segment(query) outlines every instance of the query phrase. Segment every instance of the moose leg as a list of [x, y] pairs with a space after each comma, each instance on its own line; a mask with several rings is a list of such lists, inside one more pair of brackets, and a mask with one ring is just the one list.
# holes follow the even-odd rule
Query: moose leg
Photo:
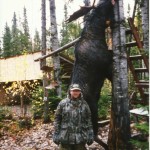
[[92, 121], [94, 133], [95, 137], [98, 133], [98, 102], [100, 98], [100, 95], [101, 89], [103, 85], [104, 79], [100, 79], [102, 80], [96, 78], [94, 79], [93, 77], [93, 82], [89, 84], [89, 89], [88, 94], [84, 94], [86, 100], [89, 105], [90, 109], [91, 109]]
[[82, 64], [80, 65], [76, 63], [74, 67], [72, 78], [71, 84], [72, 83], [78, 83], [80, 86], [81, 87], [84, 99], [86, 100], [89, 106], [91, 111], [92, 119], [93, 129], [95, 137], [95, 141], [100, 144], [100, 145], [106, 149], [108, 149], [108, 146], [103, 141], [99, 139], [97, 135], [98, 135], [98, 101], [100, 97], [100, 92], [104, 82], [105, 77], [100, 73], [103, 71], [97, 71], [98, 69], [89, 70], [87, 69], [91, 67], [87, 67], [82, 65]]
[[91, 99], [89, 100], [87, 101], [89, 105], [91, 111], [91, 115], [93, 127], [94, 135], [96, 136], [98, 133], [98, 107], [97, 100], [96, 99], [92, 99], [90, 97], [85, 99]]
[[80, 85], [83, 95], [84, 98], [87, 102], [89, 106], [91, 111], [92, 121], [93, 126], [94, 134], [97, 135], [98, 129], [98, 99], [99, 101], [101, 87], [103, 86], [104, 79], [105, 78], [101, 76], [97, 70], [99, 69], [96, 69], [90, 70], [88, 69], [92, 67], [90, 67], [86, 68], [86, 66], [82, 64], [76, 63], [74, 67], [72, 79], [72, 83], [76, 83]]
[[[107, 150], [108, 150], [108, 145], [106, 144], [99, 138], [98, 133], [98, 101], [100, 98], [100, 94], [101, 88], [103, 84], [104, 80], [102, 78], [101, 80], [96, 80], [98, 84], [99, 82], [99, 86], [96, 87], [96, 83], [92, 84], [95, 85], [95, 88], [90, 89], [91, 93], [89, 92], [89, 94], [85, 95], [87, 94], [84, 94], [85, 98], [88, 103], [91, 110], [92, 120], [94, 135], [95, 136], [94, 140]], [[88, 86], [91, 87], [93, 86]]]

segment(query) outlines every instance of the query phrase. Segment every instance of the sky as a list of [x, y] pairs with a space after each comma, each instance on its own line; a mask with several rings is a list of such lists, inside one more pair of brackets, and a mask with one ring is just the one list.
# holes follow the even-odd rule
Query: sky
[[[0, 38], [2, 38], [4, 29], [7, 21], [9, 27], [11, 27], [12, 23], [12, 20], [14, 12], [16, 12], [17, 19], [18, 18], [23, 18], [23, 8], [25, 7], [27, 10], [27, 16], [30, 32], [31, 37], [33, 37], [36, 29], [39, 31], [41, 30], [41, 0], [0, 0], [1, 1], [0, 8]], [[63, 10], [65, 0], [60, 0], [55, 0], [56, 8], [56, 15], [58, 27], [60, 27], [64, 14], [64, 8]], [[72, 13], [80, 8], [80, 6], [83, 6], [83, 0], [74, 0], [73, 4], [68, 5], [67, 4], [69, 13], [71, 15]], [[127, 12], [127, 7], [129, 3], [132, 5], [133, 5], [134, 0], [124, 0], [124, 4], [125, 12]], [[49, 19], [50, 21], [49, 14], [49, 0], [46, 0], [47, 9], [46, 7], [47, 13], [47, 23], [49, 26]], [[66, 0], [66, 1], [70, 1], [68, 0]], [[92, 0], [91, 0], [92, 2], [94, 1]]]
[[[4, 31], [4, 28], [6, 24], [7, 21], [9, 27], [10, 25], [10, 28], [12, 24], [12, 20], [14, 12], [16, 12], [17, 19], [18, 18], [23, 18], [23, 8], [26, 7], [27, 11], [27, 17], [30, 30], [30, 34], [34, 34], [36, 27], [39, 31], [41, 28], [41, 0], [0, 0], [1, 1], [0, 8], [0, 36], [2, 36], [2, 32]], [[56, 5], [57, 21], [58, 25], [60, 26], [61, 23], [64, 15], [63, 16], [64, 12], [63, 8], [64, 6], [64, 0], [55, 0]], [[79, 8], [78, 2], [81, 5], [83, 0], [73, 0], [77, 2], [73, 2], [74, 8]], [[46, 0], [46, 4], [47, 6], [46, 10], [48, 11], [47, 14], [47, 22], [49, 22], [49, 0]], [[74, 9], [69, 6], [68, 10], [69, 9], [72, 9], [72, 12]]]

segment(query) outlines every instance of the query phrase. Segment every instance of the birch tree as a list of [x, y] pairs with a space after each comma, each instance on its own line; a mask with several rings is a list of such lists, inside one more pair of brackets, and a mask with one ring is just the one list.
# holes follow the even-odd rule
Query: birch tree
[[143, 45], [145, 52], [147, 52], [148, 54], [149, 48], [149, 1], [147, 0], [142, 0], [141, 3], [141, 8], [142, 22], [143, 36], [143, 41], [144, 45]]
[[[49, 0], [50, 6], [50, 18], [51, 30], [50, 34], [51, 32], [51, 40], [50, 38], [51, 44], [51, 48], [53, 52], [55, 50], [58, 49], [59, 45], [58, 36], [57, 28], [56, 17], [55, 4], [55, 0]], [[57, 95], [61, 97], [61, 88], [60, 73], [60, 60], [58, 55], [57, 54], [53, 56], [54, 73], [54, 79], [58, 84], [60, 86], [56, 87]]]
[[110, 128], [108, 142], [109, 149], [112, 150], [131, 149], [129, 148], [130, 130], [130, 124], [129, 111], [128, 90], [128, 83], [127, 76], [128, 78], [127, 69], [127, 59], [125, 46], [125, 28], [122, 23], [125, 19], [124, 18], [123, 4], [123, 0], [118, 0], [120, 1], [116, 1], [116, 3], [114, 6], [114, 17], [115, 21], [113, 31], [113, 50], [114, 54], [113, 59], [113, 86], [112, 84], [113, 94], [112, 102], [111, 115]]
[[[42, 55], [46, 55], [46, 1], [44, 0], [42, 0], [42, 5], [41, 3], [42, 11], [42, 29], [41, 27], [42, 31], [42, 43], [41, 48], [42, 46], [42, 52], [41, 50]], [[49, 117], [48, 113], [49, 114], [48, 98], [48, 91], [45, 87], [48, 85], [48, 81], [45, 75], [43, 75], [43, 82], [44, 96], [43, 101], [44, 99], [44, 123], [46, 123], [50, 121]], [[44, 66], [46, 66], [46, 59], [43, 59], [41, 62], [41, 67]]]

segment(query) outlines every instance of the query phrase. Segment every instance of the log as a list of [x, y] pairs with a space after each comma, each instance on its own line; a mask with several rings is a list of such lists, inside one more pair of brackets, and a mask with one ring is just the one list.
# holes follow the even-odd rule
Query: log
[[34, 60], [35, 61], [39, 61], [47, 58], [48, 57], [49, 57], [62, 51], [69, 48], [75, 44], [75, 43], [79, 41], [80, 37], [71, 42], [61, 47], [56, 50], [55, 50], [52, 52], [46, 55], [44, 55]]

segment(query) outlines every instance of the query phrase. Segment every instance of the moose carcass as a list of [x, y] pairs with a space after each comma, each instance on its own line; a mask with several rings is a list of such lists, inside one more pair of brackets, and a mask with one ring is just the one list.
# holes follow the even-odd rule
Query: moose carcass
[[106, 42], [105, 35], [105, 30], [107, 26], [106, 23], [107, 20], [111, 20], [113, 15], [113, 5], [111, 0], [101, 0], [101, 2], [95, 7], [93, 9], [90, 13], [86, 19], [86, 22], [82, 32], [80, 40], [76, 43], [75, 48], [75, 62], [72, 76], [71, 83], [78, 83], [81, 87], [83, 94], [84, 99], [86, 100], [90, 107], [92, 115], [92, 120], [94, 132], [95, 135], [97, 135], [98, 129], [98, 101], [100, 97], [100, 92], [103, 85], [105, 79], [108, 78], [110, 81], [112, 78], [112, 54], [108, 49]]

